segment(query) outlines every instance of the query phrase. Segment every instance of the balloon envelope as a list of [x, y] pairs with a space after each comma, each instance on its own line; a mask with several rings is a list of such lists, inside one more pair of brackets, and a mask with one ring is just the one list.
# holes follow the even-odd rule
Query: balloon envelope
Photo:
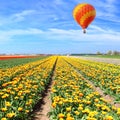
[[83, 4], [79, 4], [74, 8], [73, 12], [73, 16], [75, 20], [82, 28], [82, 29], [86, 29], [88, 26], [94, 19], [96, 15], [96, 11], [94, 7], [91, 5], [87, 3], [81, 3]]

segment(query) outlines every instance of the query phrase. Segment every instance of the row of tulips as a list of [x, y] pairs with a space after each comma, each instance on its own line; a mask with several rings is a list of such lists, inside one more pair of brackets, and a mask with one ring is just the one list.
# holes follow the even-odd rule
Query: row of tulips
[[[3, 84], [1, 84], [5, 87], [0, 90], [0, 119], [3, 120], [27, 120], [28, 114], [29, 113], [32, 111], [33, 107], [40, 98], [41, 100], [41, 92], [43, 92], [45, 88], [45, 87], [49, 82], [50, 79], [49, 78], [53, 69], [56, 59], [56, 57], [52, 57], [47, 61], [46, 60], [35, 62], [37, 63], [33, 63], [23, 66], [25, 67], [21, 67], [26, 69], [26, 66], [33, 66], [35, 65], [37, 67], [32, 67], [34, 68], [28, 70], [23, 72], [15, 77], [10, 81], [6, 82]], [[47, 62], [43, 62], [43, 61], [45, 61]], [[40, 64], [42, 62], [44, 63]], [[19, 67], [18, 69], [20, 69]], [[16, 68], [17, 70], [17, 67]]]
[[79, 73], [75, 71], [75, 69], [68, 64], [63, 58], [59, 57], [57, 62], [55, 71], [54, 76], [53, 84], [51, 90], [51, 99], [52, 103], [51, 106], [51, 110], [49, 114], [50, 116], [50, 120], [119, 120], [120, 118], [120, 110], [119, 108], [117, 109], [106, 102], [107, 101], [103, 98], [96, 92], [92, 89], [91, 85], [87, 83]]
[[1, 87], [3, 83], [10, 81], [16, 76], [20, 74], [24, 73], [24, 72], [34, 68], [35, 67], [39, 65], [48, 60], [49, 60], [49, 58], [45, 58], [47, 59], [44, 59], [33, 62], [28, 63], [23, 65], [19, 65], [11, 68], [4, 69], [0, 69], [0, 85]]
[[14, 67], [20, 65], [27, 64], [28, 62], [32, 62], [37, 61], [41, 59], [46, 58], [46, 56], [35, 56], [37, 57], [32, 57], [28, 58], [30, 57], [26, 58], [27, 57], [23, 58], [19, 58], [4, 60], [0, 60], [0, 69], [2, 69], [5, 68], [3, 69]]
[[105, 93], [106, 94], [108, 94], [115, 98], [116, 103], [117, 102], [120, 102], [120, 66], [118, 65], [103, 63], [93, 62], [89, 61], [76, 58], [65, 58], [66, 61], [79, 70], [80, 73], [84, 75], [84, 77], [88, 79], [89, 80], [94, 83], [94, 85], [101, 88]]

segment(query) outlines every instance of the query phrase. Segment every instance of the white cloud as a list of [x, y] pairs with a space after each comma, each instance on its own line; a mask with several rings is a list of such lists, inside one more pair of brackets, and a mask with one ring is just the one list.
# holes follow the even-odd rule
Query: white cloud
[[105, 5], [107, 16], [114, 17], [115, 17], [116, 7], [115, 3], [114, 5], [115, 1], [116, 0], [106, 0], [106, 4]]
[[0, 41], [1, 45], [3, 43], [9, 42], [7, 41], [12, 41], [12, 38], [15, 36], [22, 35], [20, 36], [25, 35], [38, 35], [44, 33], [43, 31], [35, 28], [31, 28], [29, 29], [25, 29], [27, 30], [23, 29], [10, 30], [6, 31], [0, 31], [0, 35], [1, 33], [0, 37]]
[[35, 10], [25, 10], [19, 13], [16, 13], [11, 16], [11, 19], [14, 21], [23, 21], [24, 20], [26, 16], [30, 15], [36, 12]]
[[[33, 28], [28, 29], [24, 30], [26, 29], [22, 29], [10, 30], [6, 32], [5, 30], [3, 33], [3, 34], [7, 34], [9, 37], [9, 35], [12, 36], [16, 35], [20, 35], [33, 34], [31, 35], [35, 34], [39, 34], [43, 33], [42, 30], [37, 29]], [[1, 34], [3, 32], [1, 31], [0, 31]]]
[[113, 22], [120, 22], [120, 16], [117, 15], [118, 11], [118, 7], [120, 6], [117, 5], [117, 1], [115, 0], [108, 0], [104, 1], [96, 1], [96, 4], [95, 4], [97, 12], [97, 17], [99, 17], [101, 19]]
[[90, 25], [90, 27], [89, 28], [94, 30], [92, 31], [97, 31], [105, 33], [107, 31], [102, 28], [95, 25]]
[[106, 41], [104, 42], [116, 41], [120, 41], [120, 32], [118, 32], [111, 30], [104, 29], [98, 26], [92, 25], [91, 25], [89, 29], [88, 29], [86, 34], [83, 34], [81, 28], [80, 30], [76, 30], [72, 29], [68, 30], [52, 28], [45, 31], [44, 31], [40, 29], [33, 28], [25, 29], [19, 29], [4, 31], [0, 31], [0, 42], [3, 43], [8, 41], [12, 41], [13, 37], [16, 37], [16, 41], [17, 41], [17, 37], [24, 35], [32, 35], [34, 39], [34, 36], [42, 37], [43, 40], [67, 40], [72, 41], [70, 40], [75, 41], [87, 41], [92, 42], [90, 41], [99, 42], [97, 41], [101, 42]]
[[14, 24], [16, 22], [20, 22], [25, 20], [28, 16], [33, 14], [37, 12], [36, 10], [24, 10], [18, 13], [12, 14], [6, 17], [0, 16], [0, 26], [4, 26], [10, 24]]
[[105, 42], [114, 41], [120, 41], [120, 32], [118, 32], [108, 29], [104, 29], [98, 26], [92, 25], [91, 25], [89, 29], [88, 29], [86, 34], [84, 34], [83, 35], [82, 30], [77, 30], [71, 29], [71, 30], [55, 29], [56, 28], [48, 29], [50, 30], [45, 33], [50, 37], [48, 38], [51, 38], [57, 40], [57, 39], [60, 40], [60, 39], [62, 40], [66, 39], [64, 40], [72, 40], [79, 41], [83, 40], [88, 41], [96, 41], [97, 38], [97, 41], [107, 41]]

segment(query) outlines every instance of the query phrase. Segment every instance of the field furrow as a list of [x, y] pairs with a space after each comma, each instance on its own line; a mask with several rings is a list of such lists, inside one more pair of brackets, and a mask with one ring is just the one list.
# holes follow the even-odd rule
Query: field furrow
[[23, 74], [23, 73], [27, 73], [28, 71], [33, 69], [34, 71], [34, 68], [42, 64], [43, 63], [48, 61], [50, 59], [48, 58], [34, 62], [31, 62], [24, 65], [21, 65], [10, 68], [4, 69], [0, 69], [0, 85], [1, 87], [0, 88], [7, 86], [9, 80], [11, 82], [14, 78]]
[[106, 101], [101, 95], [92, 88], [91, 84], [90, 84], [84, 80], [83, 76], [82, 76], [72, 67], [61, 58], [59, 58], [56, 67], [55, 73], [54, 84], [52, 88], [51, 98], [52, 100], [52, 106], [50, 114], [50, 120], [93, 120], [111, 120], [116, 119], [114, 120], [119, 120], [119, 109], [117, 109]]
[[48, 61], [41, 64], [40, 64], [32, 69], [28, 70], [27, 72], [23, 72], [23, 73], [15, 77], [14, 78], [12, 81], [8, 81], [7, 86], [4, 87], [6, 88], [2, 88], [0, 92], [0, 117], [1, 119], [5, 118], [8, 120], [17, 120], [19, 119], [24, 120], [28, 119], [28, 113], [30, 113], [33, 109], [34, 105], [36, 104], [39, 99], [41, 99], [41, 95], [44, 90], [46, 86], [49, 82], [51, 74], [53, 70], [54, 65], [56, 60], [56, 57], [52, 57], [51, 59], [50, 57]]
[[92, 82], [93, 82], [93, 83], [96, 87], [100, 87], [104, 92], [104, 94], [108, 94], [113, 97], [115, 98], [116, 103], [118, 102], [119, 104], [120, 100], [120, 66], [115, 65], [111, 64], [100, 63], [98, 62], [93, 62], [80, 59], [74, 58], [65, 58], [66, 62], [67, 61], [73, 66], [77, 69], [78, 69], [81, 74], [86, 78]]
[[41, 60], [28, 63], [9, 68], [1, 68], [0, 71], [0, 113], [0, 120], [39, 120], [43, 119], [50, 120], [120, 120], [120, 65], [109, 64], [80, 59], [71, 57], [59, 56], [52, 56]]

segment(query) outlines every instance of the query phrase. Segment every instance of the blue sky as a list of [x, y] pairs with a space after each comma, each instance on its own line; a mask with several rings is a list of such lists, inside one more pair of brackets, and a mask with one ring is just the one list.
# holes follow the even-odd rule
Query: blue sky
[[[8, 53], [6, 54], [14, 53], [25, 54], [30, 53], [28, 54], [41, 53], [53, 53], [57, 54], [72, 53], [95, 53], [98, 51], [105, 53], [109, 50], [115, 50], [120, 51], [120, 4], [119, 0], [8, 0], [0, 0], [0, 53]], [[87, 34], [83, 34], [80, 26], [73, 20], [72, 12], [75, 6], [79, 3], [84, 3], [82, 2], [91, 3], [95, 8], [97, 14], [95, 19], [92, 23], [87, 29]]]

